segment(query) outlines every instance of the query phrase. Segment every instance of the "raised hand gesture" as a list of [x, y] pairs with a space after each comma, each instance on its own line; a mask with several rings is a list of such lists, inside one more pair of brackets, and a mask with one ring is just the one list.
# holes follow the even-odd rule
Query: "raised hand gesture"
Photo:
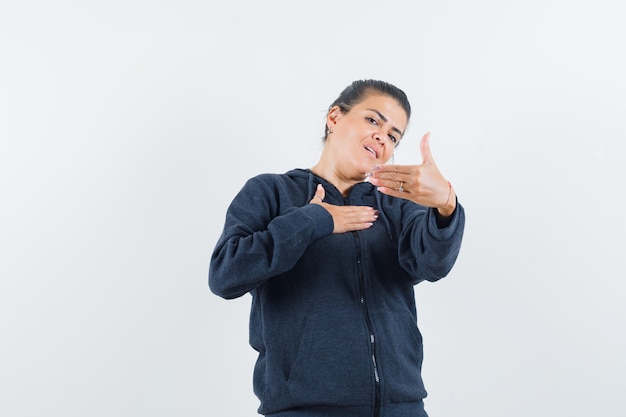
[[429, 132], [422, 137], [420, 144], [420, 149], [422, 157], [422, 165], [382, 165], [373, 170], [370, 176], [370, 182], [378, 187], [378, 191], [391, 196], [407, 199], [424, 206], [436, 208], [442, 216], [450, 216], [456, 208], [456, 196], [451, 185], [440, 172], [432, 155], [429, 145]]

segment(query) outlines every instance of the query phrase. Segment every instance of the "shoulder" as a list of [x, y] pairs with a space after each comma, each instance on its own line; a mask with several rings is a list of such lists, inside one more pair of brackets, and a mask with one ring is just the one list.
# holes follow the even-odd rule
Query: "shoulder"
[[299, 200], [305, 196], [309, 187], [308, 184], [310, 175], [307, 170], [296, 169], [283, 174], [271, 173], [265, 173], [254, 176], [248, 180], [239, 194], [239, 197], [245, 196], [245, 200], [262, 201], [276, 201], [295, 198]]
[[257, 184], [262, 183], [270, 185], [285, 185], [293, 183], [301, 183], [306, 182], [310, 174], [308, 170], [300, 169], [296, 169], [283, 173], [265, 173], [259, 174], [249, 179], [247, 183], [253, 183]]

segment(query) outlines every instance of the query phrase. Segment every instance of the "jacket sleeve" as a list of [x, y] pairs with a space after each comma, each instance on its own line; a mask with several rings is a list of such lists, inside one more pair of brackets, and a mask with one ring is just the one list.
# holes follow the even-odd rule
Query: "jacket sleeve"
[[313, 204], [283, 209], [279, 215], [280, 203], [280, 189], [259, 176], [248, 181], [228, 208], [223, 232], [218, 241], [212, 255], [209, 268], [209, 286], [212, 292], [226, 299], [236, 298], [255, 288], [268, 279], [291, 269], [313, 241], [321, 237], [332, 233], [333, 227], [332, 217], [322, 206]]
[[465, 218], [464, 208], [458, 202], [449, 224], [444, 228], [438, 228], [436, 218], [436, 209], [426, 208], [411, 204], [403, 215], [402, 230], [400, 235], [398, 248], [400, 264], [414, 279], [415, 284], [423, 280], [436, 281], [446, 276], [452, 268], [459, 254], [464, 230]]

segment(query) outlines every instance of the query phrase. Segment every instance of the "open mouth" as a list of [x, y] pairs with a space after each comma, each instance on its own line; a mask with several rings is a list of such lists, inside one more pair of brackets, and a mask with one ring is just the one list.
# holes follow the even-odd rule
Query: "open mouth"
[[378, 154], [375, 149], [366, 146], [365, 149], [369, 152], [375, 157], [373, 158], [378, 158]]

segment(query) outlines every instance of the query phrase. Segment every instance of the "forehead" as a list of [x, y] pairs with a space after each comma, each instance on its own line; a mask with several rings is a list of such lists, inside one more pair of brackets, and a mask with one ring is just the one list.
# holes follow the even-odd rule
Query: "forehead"
[[378, 111], [386, 117], [390, 123], [402, 131], [404, 131], [408, 122], [407, 115], [405, 111], [395, 98], [387, 95], [374, 93], [370, 93], [361, 101], [353, 107], [353, 110], [358, 109], [362, 111], [366, 111], [369, 109]]

